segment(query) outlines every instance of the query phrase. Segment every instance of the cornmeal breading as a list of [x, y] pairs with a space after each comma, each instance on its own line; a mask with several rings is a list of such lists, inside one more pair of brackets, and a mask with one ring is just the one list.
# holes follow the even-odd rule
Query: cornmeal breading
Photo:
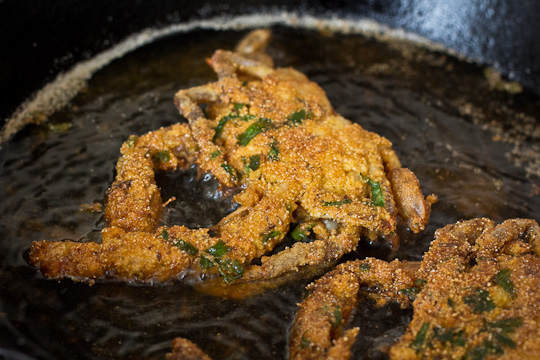
[[447, 226], [437, 231], [436, 237], [421, 263], [396, 260], [390, 263], [375, 259], [357, 260], [343, 264], [308, 287], [309, 296], [301, 303], [290, 334], [289, 349], [291, 359], [348, 359], [358, 328], [345, 330], [354, 308], [358, 305], [365, 288], [370, 289], [369, 296], [374, 296], [380, 306], [390, 300], [397, 300], [403, 307], [414, 306], [414, 316], [406, 332], [390, 350], [390, 359], [535, 359], [540, 357], [540, 293], [537, 288], [540, 277], [540, 228], [535, 221], [523, 219], [508, 220], [496, 227], [489, 219], [475, 219]]
[[[430, 202], [424, 199], [415, 175], [409, 170], [402, 167], [388, 140], [345, 119], [334, 111], [322, 89], [293, 68], [273, 68], [271, 60], [261, 53], [269, 37], [269, 31], [259, 30], [248, 35], [234, 52], [219, 50], [208, 61], [220, 78], [217, 82], [179, 91], [173, 100], [189, 123], [173, 125], [138, 137], [133, 135], [122, 146], [116, 178], [108, 192], [105, 214], [109, 227], [103, 230], [102, 243], [35, 242], [30, 251], [30, 260], [46, 277], [57, 278], [69, 277], [82, 280], [109, 278], [141, 282], [161, 282], [182, 278], [220, 277], [219, 285], [250, 283], [275, 279], [278, 285], [303, 269], [328, 265], [356, 248], [361, 235], [375, 239], [383, 235], [397, 248], [398, 240], [395, 231], [399, 214], [414, 232], [423, 230], [429, 218]], [[163, 203], [155, 179], [155, 172], [187, 167], [195, 163], [203, 173], [210, 172], [220, 181], [221, 187], [240, 190], [233, 199], [241, 206], [211, 229], [189, 229], [183, 226], [157, 227]], [[291, 223], [297, 226], [291, 233], [298, 243], [272, 257], [263, 257], [278, 245], [290, 231]], [[237, 292], [225, 295], [239, 297], [247, 294]], [[252, 265], [252, 261], [262, 257], [260, 265]], [[311, 233], [316, 240], [303, 242]]]

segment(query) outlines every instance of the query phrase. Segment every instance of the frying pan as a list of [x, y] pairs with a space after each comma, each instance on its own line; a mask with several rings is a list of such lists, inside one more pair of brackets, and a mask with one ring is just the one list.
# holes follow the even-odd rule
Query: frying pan
[[215, 1], [180, 1], [166, 0], [156, 3], [133, 1], [63, 1], [4, 0], [0, 5], [0, 43], [2, 47], [0, 61], [0, 80], [4, 90], [0, 104], [0, 118], [7, 118], [21, 102], [60, 72], [124, 39], [128, 35], [149, 27], [157, 27], [227, 14], [233, 15], [266, 12], [287, 11], [326, 17], [333, 16], [373, 19], [393, 28], [402, 28], [444, 45], [468, 57], [493, 66], [511, 79], [519, 82], [536, 93], [540, 93], [540, 40], [538, 35], [540, 20], [540, 4], [533, 0], [512, 1], [508, 0], [451, 0], [447, 1], [413, 0], [322, 1]]
[[[467, 58], [493, 66], [509, 79], [521, 82], [530, 93], [540, 95], [540, 41], [536, 35], [540, 22], [540, 4], [534, 1], [360, 1], [306, 1], [295, 3], [284, 1], [185, 2], [171, 1], [152, 2], [114, 1], [35, 1], [21, 0], [0, 2], [0, 79], [4, 89], [0, 109], [0, 117], [8, 118], [24, 100], [60, 73], [118, 43], [130, 35], [149, 27], [159, 27], [201, 19], [213, 19], [219, 16], [282, 11], [326, 18], [331, 16], [352, 19], [373, 19], [392, 28], [402, 28], [444, 45]], [[0, 327], [0, 358], [46, 358], [44, 354], [32, 350], [32, 345], [21, 343], [15, 329]], [[81, 298], [88, 291], [85, 286], [75, 286]], [[398, 310], [386, 309], [391, 313]]]

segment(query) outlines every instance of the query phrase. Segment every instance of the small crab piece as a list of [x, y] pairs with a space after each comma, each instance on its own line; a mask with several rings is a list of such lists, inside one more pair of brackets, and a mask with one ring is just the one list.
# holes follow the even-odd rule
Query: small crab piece
[[418, 264], [413, 264], [410, 269], [404, 270], [403, 263], [398, 260], [389, 263], [373, 258], [358, 260], [341, 264], [335, 269], [307, 287], [308, 296], [300, 305], [289, 338], [289, 359], [349, 359], [351, 348], [360, 329], [356, 328], [345, 330], [349, 318], [358, 304], [360, 291], [363, 286], [371, 286], [382, 291], [378, 294], [378, 302], [382, 305], [388, 298], [397, 299], [404, 307], [410, 304], [410, 299], [399, 291], [414, 286], [415, 272], [418, 268]]
[[[217, 50], [209, 61], [219, 78], [217, 82], [178, 91], [173, 101], [188, 123], [175, 125], [129, 139], [122, 147], [115, 180], [108, 192], [105, 214], [109, 227], [104, 230], [102, 244], [66, 242], [35, 242], [30, 251], [30, 263], [39, 267], [45, 276], [56, 278], [97, 279], [103, 277], [140, 282], [168, 281], [181, 278], [210, 279], [220, 276], [220, 285], [229, 285], [234, 281], [241, 290], [261, 281], [266, 283], [258, 289], [276, 286], [299, 275], [312, 275], [332, 266], [339, 258], [355, 249], [362, 235], [374, 240], [385, 235], [396, 249], [399, 243], [395, 233], [398, 215], [402, 217], [414, 233], [423, 230], [429, 217], [430, 202], [424, 199], [415, 175], [402, 167], [388, 140], [349, 121], [335, 112], [322, 89], [303, 74], [291, 68], [274, 68], [264, 49], [270, 36], [268, 30], [256, 30], [241, 41], [235, 52]], [[195, 163], [204, 172], [212, 172], [224, 190], [238, 190], [233, 200], [241, 206], [210, 229], [188, 229], [182, 226], [158, 227], [163, 204], [154, 173], [186, 167]], [[273, 256], [266, 256], [289, 234], [291, 223], [297, 223], [304, 237], [292, 246]], [[231, 288], [230, 297], [245, 296], [248, 292]], [[308, 233], [314, 236], [303, 242]]]
[[[366, 295], [374, 296], [380, 306], [391, 299], [398, 301], [402, 307], [414, 306], [414, 316], [406, 332], [390, 350], [390, 359], [463, 358], [482, 359], [495, 354], [502, 359], [535, 358], [540, 357], [540, 316], [538, 310], [540, 294], [537, 290], [540, 279], [540, 228], [535, 221], [524, 219], [509, 220], [496, 227], [489, 219], [474, 219], [447, 226], [437, 231], [436, 237], [421, 263], [394, 261], [390, 263], [373, 259], [344, 263], [308, 287], [309, 295], [300, 305], [290, 334], [289, 349], [291, 359], [350, 359], [350, 347], [355, 342], [349, 338], [360, 330], [356, 329], [345, 329], [365, 287], [376, 290]], [[340, 346], [339, 355], [333, 349]]]
[[210, 360], [211, 358], [204, 353], [199, 347], [192, 342], [188, 340], [183, 338], [177, 337], [172, 342], [172, 353], [166, 354], [166, 360]]

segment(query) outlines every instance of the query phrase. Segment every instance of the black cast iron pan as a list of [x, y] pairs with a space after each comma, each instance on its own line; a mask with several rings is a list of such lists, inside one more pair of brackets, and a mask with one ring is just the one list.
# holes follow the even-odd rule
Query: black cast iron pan
[[[0, 6], [1, 81], [4, 90], [0, 109], [2, 117], [8, 118], [24, 100], [58, 74], [122, 41], [125, 37], [149, 27], [159, 28], [206, 19], [218, 21], [226, 16], [279, 12], [327, 19], [335, 17], [354, 22], [369, 18], [393, 28], [404, 28], [455, 50], [461, 55], [495, 67], [508, 79], [520, 81], [525, 87], [518, 95], [490, 87], [483, 66], [450, 57], [443, 51], [396, 50], [399, 46], [378, 46], [376, 41], [339, 36], [330, 41], [317, 30], [297, 31], [285, 25], [274, 28], [276, 40], [273, 55], [284, 64], [297, 67], [323, 86], [339, 112], [354, 120], [372, 114], [362, 125], [391, 139], [403, 160], [424, 182], [426, 192], [442, 193], [441, 204], [435, 209], [429, 229], [423, 237], [407, 239], [399, 258], [420, 258], [436, 228], [464, 217], [489, 216], [498, 221], [511, 217], [540, 217], [540, 206], [536, 155], [538, 134], [538, 95], [540, 91], [540, 46], [535, 34], [540, 6], [533, 2], [446, 2], [439, 4], [428, 1], [306, 2], [295, 4], [275, 2], [184, 3], [169, 1], [157, 3], [117, 2], [70, 2], [4, 1]], [[41, 143], [39, 126], [27, 127], [3, 147], [0, 157], [3, 191], [0, 325], [0, 358], [160, 358], [167, 350], [172, 336], [189, 336], [216, 358], [284, 358], [287, 336], [273, 333], [276, 327], [285, 331], [306, 284], [296, 284], [245, 302], [217, 301], [183, 287], [141, 287], [118, 284], [99, 284], [93, 287], [67, 282], [45, 281], [24, 263], [22, 246], [10, 247], [11, 242], [30, 241], [32, 236], [76, 238], [78, 223], [86, 222], [85, 236], [92, 237], [103, 223], [98, 215], [66, 215], [82, 202], [98, 201], [111, 181], [119, 144], [133, 131], [144, 132], [175, 121], [177, 114], [166, 105], [174, 90], [193, 81], [212, 81], [211, 71], [187, 71], [171, 84], [158, 82], [158, 90], [133, 89], [133, 104], [101, 94], [91, 84], [113, 88], [123, 82], [114, 76], [134, 62], [147, 66], [145, 76], [128, 70], [126, 76], [167, 77], [150, 64], [155, 53], [177, 56], [188, 48], [202, 58], [217, 45], [232, 47], [242, 32], [197, 30], [158, 42], [110, 65], [92, 79], [88, 91], [74, 99], [76, 106], [51, 118], [53, 123], [62, 124], [71, 116], [81, 117], [81, 131], [72, 142], [84, 143], [96, 128], [110, 131], [109, 138], [90, 137], [92, 146], [79, 147], [74, 157], [52, 155], [57, 146], [72, 149], [66, 133]], [[366, 332], [376, 334], [359, 341], [354, 351], [357, 358], [379, 358], [387, 340], [398, 337], [411, 315], [393, 306], [377, 311], [368, 303], [358, 314]], [[160, 180], [163, 191], [188, 190], [184, 203], [202, 203], [191, 218], [211, 217], [210, 223], [224, 215], [220, 211], [208, 217], [207, 208], [230, 209], [230, 201], [204, 198], [215, 186], [211, 178], [193, 182], [196, 173], [166, 175]], [[127, 134], [91, 117], [93, 104], [119, 104], [118, 111], [136, 119], [144, 104], [165, 104], [146, 109], [162, 116], [149, 116]], [[373, 64], [392, 58], [406, 67], [396, 70], [400, 80], [390, 82]], [[70, 175], [85, 188], [60, 189], [66, 198], [42, 195]], [[386, 249], [363, 243], [358, 254], [387, 256]], [[19, 230], [10, 227], [25, 206], [32, 215]], [[44, 162], [37, 170], [27, 167], [14, 175], [14, 163]], [[92, 147], [99, 148], [110, 157], [91, 160]], [[450, 166], [439, 166], [436, 162], [454, 156]], [[31, 195], [19, 196], [20, 188], [28, 188]], [[256, 313], [258, 323], [245, 320]], [[253, 333], [264, 342], [250, 341]], [[468, 107], [482, 111], [467, 114]], [[350, 66], [347, 56], [358, 60]], [[448, 69], [442, 76], [437, 67]], [[36, 235], [45, 227], [48, 234]], [[351, 54], [339, 54], [345, 47]], [[75, 173], [58, 169], [74, 169]]]

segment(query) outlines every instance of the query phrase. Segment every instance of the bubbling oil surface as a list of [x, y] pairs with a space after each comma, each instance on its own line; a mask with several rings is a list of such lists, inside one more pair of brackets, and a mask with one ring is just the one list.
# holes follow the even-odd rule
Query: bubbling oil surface
[[[11, 346], [29, 355], [46, 359], [74, 358], [81, 359], [161, 359], [170, 348], [170, 340], [179, 335], [194, 341], [214, 359], [278, 359], [287, 357], [287, 334], [308, 279], [242, 301], [222, 300], [198, 293], [179, 282], [163, 286], [139, 286], [113, 282], [99, 282], [92, 286], [67, 280], [58, 282], [43, 279], [24, 259], [32, 240], [100, 241], [100, 231], [105, 225], [101, 209], [106, 190], [112, 182], [120, 147], [130, 134], [138, 135], [182, 120], [172, 102], [176, 90], [213, 81], [216, 77], [203, 61], [219, 48], [231, 49], [244, 33], [233, 31], [196, 30], [162, 39], [129, 53], [100, 70], [68, 107], [52, 116], [47, 124], [27, 126], [1, 149], [0, 258], [0, 334], [18, 342]], [[323, 87], [338, 113], [391, 140], [404, 166], [416, 172], [425, 194], [435, 193], [440, 201], [434, 205], [429, 225], [421, 235], [410, 234], [402, 225], [399, 230], [402, 240], [398, 258], [420, 260], [436, 229], [461, 219], [487, 216], [497, 221], [515, 217], [540, 218], [540, 191], [538, 174], [527, 172], [526, 164], [518, 165], [514, 160], [532, 148], [532, 140], [521, 130], [523, 119], [537, 118], [540, 101], [526, 92], [516, 95], [494, 89], [485, 78], [483, 68], [440, 53], [398, 42], [383, 42], [360, 35], [341, 35], [277, 26], [269, 50], [279, 66], [294, 66]], [[165, 198], [176, 197], [162, 218], [164, 224], [182, 224], [192, 228], [212, 226], [236, 207], [229, 198], [223, 198], [212, 175], [197, 176], [196, 169], [157, 176]], [[359, 308], [354, 321], [362, 330], [354, 349], [354, 359], [385, 359], [384, 351], [403, 333], [412, 314], [393, 305], [377, 310], [368, 301]], [[356, 252], [345, 259], [370, 256], [388, 259], [388, 247], [362, 241]], [[84, 210], [82, 204], [99, 204], [91, 210]], [[514, 141], [506, 135], [516, 133]]]

